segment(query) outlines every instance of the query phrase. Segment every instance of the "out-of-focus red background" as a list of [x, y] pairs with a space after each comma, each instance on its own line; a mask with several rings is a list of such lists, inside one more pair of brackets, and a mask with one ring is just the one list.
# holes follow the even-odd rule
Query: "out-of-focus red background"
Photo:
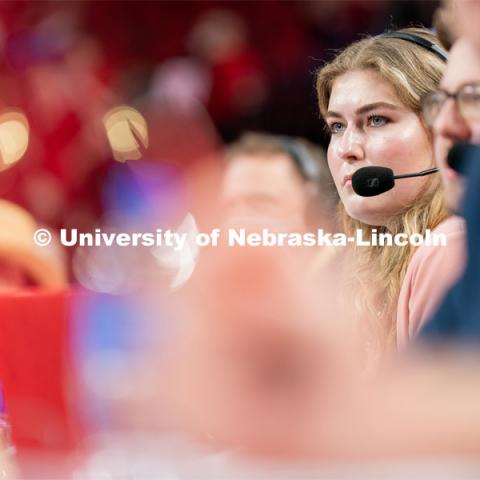
[[[174, 165], [182, 171], [201, 161], [246, 130], [261, 130], [309, 138], [318, 143], [325, 143], [314, 93], [314, 71], [337, 50], [365, 33], [376, 34], [387, 28], [422, 22], [429, 26], [437, 1], [346, 0], [342, 1], [220, 1], [156, 1], [64, 1], [1, 1], [0, 6], [0, 128], [4, 112], [21, 112], [28, 123], [29, 135], [26, 153], [12, 165], [5, 166], [0, 158], [0, 197], [22, 205], [40, 223], [55, 229], [72, 226], [87, 231], [97, 226], [106, 208], [104, 187], [113, 169], [123, 168], [108, 138], [104, 120], [109, 111], [124, 104], [134, 108], [145, 118], [149, 140], [145, 151], [137, 144], [144, 160], [154, 163]], [[76, 442], [77, 427], [67, 413], [68, 398], [65, 383], [69, 377], [70, 292], [0, 295], [0, 380], [4, 385], [15, 443], [18, 447], [71, 448]]]
[[20, 162], [0, 174], [0, 197], [14, 201], [33, 213], [37, 220], [54, 227], [71, 226], [91, 228], [102, 212], [102, 185], [112, 162], [112, 154], [101, 119], [112, 108], [125, 103], [137, 108], [146, 119], [150, 133], [150, 156], [159, 161], [170, 161], [185, 166], [215, 149], [220, 140], [232, 140], [245, 130], [260, 130], [306, 137], [318, 143], [324, 142], [315, 99], [313, 74], [333, 52], [366, 33], [375, 34], [387, 28], [421, 22], [429, 26], [437, 2], [344, 0], [332, 1], [214, 2], [210, 1], [180, 2], [103, 2], [99, 1], [37, 2], [3, 1], [0, 5], [0, 111], [19, 110], [26, 115], [30, 130], [28, 149]]

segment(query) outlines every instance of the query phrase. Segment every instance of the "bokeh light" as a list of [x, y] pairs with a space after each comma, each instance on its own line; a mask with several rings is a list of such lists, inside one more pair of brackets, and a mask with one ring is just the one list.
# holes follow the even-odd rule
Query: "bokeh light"
[[0, 171], [8, 169], [19, 161], [27, 150], [29, 139], [29, 125], [26, 117], [21, 111], [8, 111], [0, 115]]
[[112, 109], [104, 116], [103, 121], [106, 131], [109, 143], [111, 147], [114, 159], [120, 162], [124, 162], [128, 160], [138, 160], [142, 155], [142, 151], [148, 147], [148, 135], [147, 122], [140, 112], [129, 106], [124, 105]]

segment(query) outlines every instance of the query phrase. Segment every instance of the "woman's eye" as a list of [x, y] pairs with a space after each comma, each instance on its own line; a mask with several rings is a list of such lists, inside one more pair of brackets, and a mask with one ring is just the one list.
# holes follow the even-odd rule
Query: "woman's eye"
[[380, 127], [385, 125], [390, 122], [389, 121], [386, 117], [378, 115], [373, 115], [369, 117], [368, 118], [368, 126], [376, 127]]
[[339, 122], [334, 122], [329, 125], [329, 129], [331, 134], [339, 133], [343, 128], [343, 125]]

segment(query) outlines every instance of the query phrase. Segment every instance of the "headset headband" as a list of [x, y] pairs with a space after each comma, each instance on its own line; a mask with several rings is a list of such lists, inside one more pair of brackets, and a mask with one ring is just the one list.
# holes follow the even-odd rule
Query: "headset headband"
[[430, 51], [440, 57], [443, 61], [447, 61], [448, 57], [447, 52], [429, 40], [417, 35], [405, 32], [390, 31], [392, 32], [386, 32], [373, 38], [396, 38], [408, 41], [416, 44]]
[[322, 176], [321, 168], [315, 160], [301, 143], [290, 137], [285, 135], [280, 135], [278, 138], [279, 143], [283, 149], [293, 160], [300, 171], [301, 175], [307, 180], [318, 182]]

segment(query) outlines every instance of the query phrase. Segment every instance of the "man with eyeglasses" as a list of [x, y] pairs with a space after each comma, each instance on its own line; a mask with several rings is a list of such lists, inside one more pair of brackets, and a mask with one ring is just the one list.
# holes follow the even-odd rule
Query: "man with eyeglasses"
[[[423, 113], [426, 121], [433, 131], [436, 160], [444, 186], [447, 204], [451, 210], [461, 212], [466, 219], [467, 231], [466, 247], [467, 253], [467, 261], [464, 273], [447, 294], [435, 315], [426, 325], [421, 333], [422, 338], [432, 340], [478, 341], [480, 337], [480, 298], [478, 294], [480, 287], [480, 225], [479, 221], [480, 209], [479, 183], [480, 178], [480, 36], [477, 29], [471, 26], [480, 24], [480, 1], [463, 0], [457, 3], [449, 2], [438, 17], [440, 26], [439, 31], [447, 34], [452, 45], [449, 56], [446, 70], [438, 91], [423, 100]], [[448, 155], [455, 144], [469, 145], [457, 151], [456, 158]]]
[[447, 205], [452, 211], [457, 211], [460, 205], [464, 189], [464, 178], [448, 164], [448, 153], [454, 144], [459, 142], [480, 143], [480, 54], [472, 43], [466, 38], [460, 38], [453, 46], [450, 52], [447, 68], [438, 91], [434, 92], [425, 99], [423, 105], [424, 118], [433, 131], [434, 139], [435, 157], [444, 186]]

